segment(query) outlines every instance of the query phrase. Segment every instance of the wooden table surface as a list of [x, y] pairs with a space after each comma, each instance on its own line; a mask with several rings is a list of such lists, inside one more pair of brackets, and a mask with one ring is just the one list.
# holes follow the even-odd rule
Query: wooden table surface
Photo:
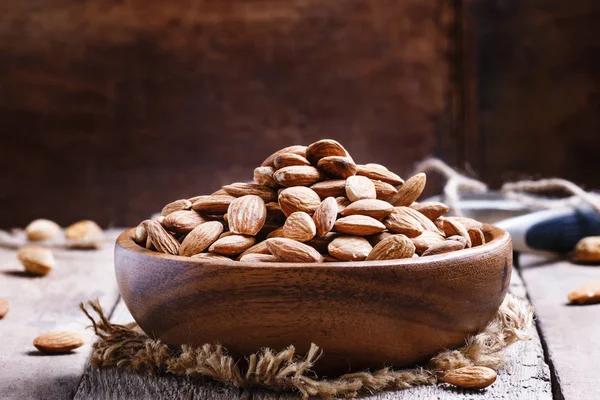
[[[0, 297], [8, 298], [12, 307], [0, 324], [0, 399], [130, 399], [230, 399], [281, 400], [299, 398], [293, 394], [282, 394], [259, 389], [241, 389], [229, 388], [209, 380], [170, 376], [150, 377], [115, 369], [92, 369], [88, 362], [94, 335], [86, 326], [90, 323], [78, 308], [79, 302], [97, 297], [114, 322], [129, 322], [133, 319], [119, 297], [113, 270], [113, 243], [120, 230], [109, 230], [107, 234], [107, 244], [99, 251], [69, 250], [55, 250], [57, 266], [47, 277], [35, 278], [23, 274], [14, 250], [0, 248]], [[499, 371], [498, 380], [491, 387], [479, 392], [432, 386], [365, 396], [371, 400], [463, 399], [598, 399], [600, 394], [597, 383], [600, 376], [600, 349], [597, 339], [600, 328], [600, 305], [578, 307], [566, 306], [567, 293], [580, 284], [593, 280], [600, 280], [600, 268], [576, 266], [564, 261], [522, 255], [520, 271], [514, 270], [511, 286], [512, 293], [533, 303], [537, 313], [537, 328], [531, 341], [517, 343], [506, 352], [507, 364]], [[60, 329], [82, 332], [88, 343], [71, 354], [49, 356], [39, 354], [31, 343], [39, 333]]]

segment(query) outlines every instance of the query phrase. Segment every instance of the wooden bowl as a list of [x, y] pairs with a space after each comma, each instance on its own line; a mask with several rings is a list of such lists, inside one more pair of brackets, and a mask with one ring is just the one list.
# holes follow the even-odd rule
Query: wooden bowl
[[324, 355], [314, 369], [321, 374], [331, 375], [384, 366], [404, 367], [423, 362], [440, 350], [462, 345], [467, 336], [476, 332], [492, 319], [503, 300], [509, 286], [512, 264], [511, 240], [507, 232], [487, 224], [484, 229], [489, 241], [486, 245], [445, 254], [412, 259], [360, 262], [316, 263], [251, 263], [200, 260], [154, 252], [138, 246], [133, 240], [134, 230], [128, 230], [118, 237], [115, 252], [115, 268], [121, 294], [132, 315], [145, 332], [171, 345], [217, 343], [224, 345], [234, 357], [242, 357], [265, 347], [280, 350], [291, 344], [303, 355], [313, 341], [324, 350]]

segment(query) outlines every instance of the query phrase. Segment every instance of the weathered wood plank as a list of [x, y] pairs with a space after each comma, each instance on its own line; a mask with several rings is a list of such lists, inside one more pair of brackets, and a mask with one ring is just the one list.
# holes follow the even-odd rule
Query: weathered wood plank
[[600, 398], [600, 389], [598, 385], [600, 366], [600, 347], [598, 343], [598, 334], [600, 330], [600, 305], [578, 306], [569, 306], [567, 299], [568, 293], [584, 283], [600, 280], [600, 267], [576, 265], [564, 260], [549, 261], [541, 257], [529, 255], [521, 258], [521, 269], [530, 299], [535, 307], [543, 338], [548, 350], [550, 361], [558, 377], [557, 395], [568, 399], [591, 399]]
[[[281, 394], [261, 389], [249, 389], [241, 391], [206, 380], [195, 380], [183, 377], [169, 376], [150, 377], [115, 369], [99, 369], [87, 368], [75, 398], [81, 400], [89, 398], [128, 398], [181, 399], [185, 398], [216, 399], [293, 400], [298, 398], [296, 394], [286, 393]], [[544, 361], [542, 347], [537, 333], [533, 331], [534, 337], [530, 342], [516, 344], [507, 351], [507, 363], [501, 371], [495, 384], [483, 392], [469, 392], [438, 386], [421, 387], [402, 391], [384, 393], [365, 397], [370, 400], [411, 400], [435, 398], [440, 400], [495, 399], [511, 399], [515, 398], [547, 400], [551, 400], [550, 372]], [[133, 320], [122, 301], [119, 301], [111, 320], [118, 323], [125, 323]], [[526, 294], [519, 274], [515, 271], [511, 285], [511, 292], [524, 299]]]
[[[9, 299], [12, 309], [0, 322], [0, 399], [58, 399], [71, 398], [76, 390], [89, 356], [92, 333], [84, 328], [90, 323], [78, 308], [78, 302], [98, 297], [103, 307], [109, 310], [114, 306], [118, 297], [113, 268], [113, 244], [118, 232], [108, 231], [106, 244], [102, 249], [95, 251], [72, 250], [60, 249], [55, 251], [57, 266], [47, 277], [32, 277], [22, 273], [23, 269], [16, 257], [16, 251], [0, 247], [0, 296]], [[70, 354], [49, 356], [40, 354], [32, 344], [35, 337], [43, 332], [62, 329], [80, 332], [86, 337], [88, 344]]]

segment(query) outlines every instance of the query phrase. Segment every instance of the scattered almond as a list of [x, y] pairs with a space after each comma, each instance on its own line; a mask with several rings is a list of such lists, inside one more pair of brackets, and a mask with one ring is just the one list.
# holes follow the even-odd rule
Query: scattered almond
[[10, 305], [8, 300], [4, 298], [0, 298], [0, 319], [2, 319], [8, 312], [10, 308]]
[[36, 219], [28, 224], [25, 230], [28, 241], [39, 241], [50, 240], [55, 238], [59, 235], [61, 231], [61, 227], [53, 221], [46, 219]]
[[80, 248], [100, 248], [104, 243], [104, 234], [102, 229], [94, 221], [88, 220], [81, 220], [69, 226], [65, 229], [65, 238], [72, 241], [71, 247]]
[[224, 237], [220, 238], [211, 245], [208, 250], [211, 253], [215, 253], [220, 255], [229, 256], [236, 256], [242, 253], [249, 248], [255, 244], [255, 238], [251, 236], [239, 235], [234, 234]]
[[329, 243], [328, 247], [328, 251], [331, 256], [335, 257], [336, 260], [349, 261], [364, 261], [372, 250], [371, 244], [364, 238], [355, 236], [339, 236]]
[[191, 208], [192, 204], [190, 200], [186, 199], [179, 199], [181, 200], [176, 200], [164, 206], [162, 210], [160, 215], [165, 217], [170, 214], [176, 211], [187, 210]]
[[389, 215], [395, 208], [389, 203], [381, 200], [373, 199], [363, 199], [354, 202], [349, 205], [340, 213], [342, 216], [357, 215], [364, 215], [369, 216], [378, 220], [381, 220]]
[[578, 242], [573, 253], [573, 260], [577, 262], [588, 263], [600, 263], [600, 236], [590, 236], [582, 239]]
[[346, 184], [345, 188], [346, 192], [346, 197], [352, 202], [363, 199], [376, 199], [376, 192], [375, 187], [373, 183], [370, 179], [363, 176], [352, 176], [346, 179]]
[[442, 381], [459, 387], [473, 389], [481, 389], [489, 386], [496, 381], [497, 373], [492, 369], [487, 367], [477, 366], [468, 366], [449, 371], [442, 377]]
[[283, 227], [283, 233], [284, 237], [302, 242], [310, 241], [316, 235], [316, 226], [311, 216], [304, 212], [300, 211], [290, 214], [287, 218]]
[[444, 240], [446, 241], [434, 244], [421, 254], [422, 257], [446, 253], [454, 251], [461, 250], [465, 247], [464, 243], [458, 241], [452, 240]]
[[323, 256], [315, 249], [303, 243], [287, 238], [271, 238], [266, 240], [268, 249], [272, 254], [281, 259], [290, 262], [322, 262]]
[[210, 221], [198, 226], [187, 235], [183, 240], [179, 249], [179, 255], [186, 256], [192, 256], [196, 254], [204, 252], [208, 248], [215, 242], [223, 231], [223, 225], [217, 221]]
[[386, 229], [384, 224], [374, 218], [362, 215], [351, 215], [346, 217], [340, 218], [335, 222], [335, 228], [337, 232], [353, 235], [363, 236], [372, 235], [381, 232]]
[[578, 288], [570, 293], [568, 297], [569, 302], [573, 304], [591, 304], [600, 303], [600, 282], [596, 282], [588, 283]]
[[246, 196], [242, 196], [231, 202], [227, 211], [229, 228], [233, 232], [237, 234], [248, 235], [256, 235], [265, 224], [267, 213], [266, 207], [264, 202], [259, 196], [253, 195], [248, 195]]
[[52, 251], [49, 249], [44, 247], [31, 245], [21, 247], [17, 252], [17, 256], [27, 272], [36, 275], [45, 275], [51, 271], [55, 266], [56, 263]]
[[426, 182], [426, 175], [423, 173], [419, 173], [405, 181], [403, 185], [398, 189], [398, 193], [389, 198], [388, 201], [395, 206], [410, 206], [413, 202], [417, 200], [422, 193], [424, 189]]
[[67, 353], [82, 346], [84, 342], [83, 338], [77, 333], [65, 331], [55, 331], [43, 334], [39, 336], [33, 341], [33, 345], [40, 351], [44, 353], [51, 353], [55, 354], [62, 353]]
[[367, 257], [366, 260], [385, 260], [396, 259], [411, 258], [415, 253], [415, 246], [411, 240], [404, 235], [399, 234], [397, 235], [393, 235], [379, 242], [372, 250]]

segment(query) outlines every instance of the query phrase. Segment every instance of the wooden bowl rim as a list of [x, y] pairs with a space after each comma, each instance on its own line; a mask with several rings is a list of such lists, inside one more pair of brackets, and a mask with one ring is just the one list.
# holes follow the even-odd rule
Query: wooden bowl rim
[[441, 254], [424, 257], [389, 260], [363, 261], [349, 261], [313, 263], [271, 262], [244, 262], [233, 260], [227, 261], [219, 259], [213, 260], [166, 254], [147, 249], [137, 244], [133, 239], [135, 235], [135, 228], [127, 229], [117, 237], [116, 245], [124, 249], [142, 255], [172, 261], [183, 262], [188, 264], [207, 265], [222, 265], [252, 268], [322, 268], [339, 267], [344, 268], [367, 267], [385, 267], [407, 265], [418, 265], [435, 264], [441, 260], [452, 263], [493, 252], [511, 240], [508, 232], [490, 224], [483, 224], [485, 233], [490, 233], [493, 238], [484, 245]]

